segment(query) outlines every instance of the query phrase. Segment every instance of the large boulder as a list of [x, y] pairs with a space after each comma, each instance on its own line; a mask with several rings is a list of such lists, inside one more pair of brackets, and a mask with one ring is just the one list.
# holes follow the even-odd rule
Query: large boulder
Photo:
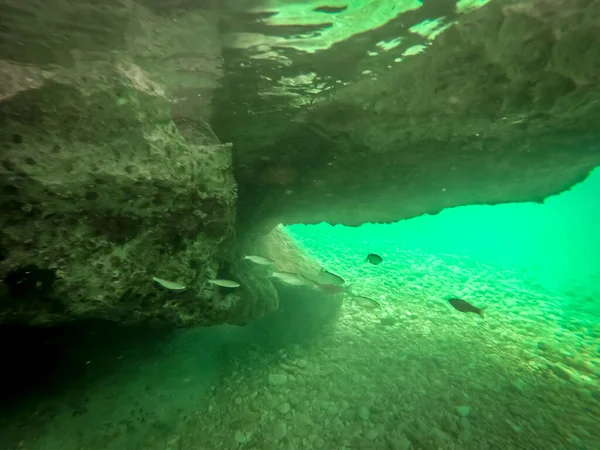
[[[431, 19], [426, 10], [407, 13], [378, 30], [355, 37], [314, 55], [273, 48], [280, 61], [293, 60], [295, 64], [277, 65], [274, 61], [257, 59], [226, 87], [241, 97], [255, 95], [252, 103], [237, 104], [226, 97], [213, 122], [219, 135], [235, 144], [236, 177], [240, 186], [240, 218], [245, 221], [259, 220], [266, 229], [277, 223], [317, 223], [323, 221], [357, 226], [365, 222], [391, 222], [460, 205], [533, 201], [540, 202], [580, 181], [600, 162], [600, 137], [597, 125], [600, 121], [600, 3], [583, 0], [541, 0], [507, 3], [499, 0], [467, 15], [454, 17], [454, 23], [430, 43], [409, 31], [408, 26]], [[399, 36], [402, 42], [428, 46], [424, 52], [406, 57], [406, 45], [374, 55], [378, 43], [390, 42]], [[264, 70], [279, 87], [276, 93], [261, 76]], [[239, 58], [229, 57], [230, 64], [240, 64]]]
[[[88, 317], [103, 318], [128, 323], [141, 322], [183, 325], [221, 323], [229, 320], [229, 311], [238, 298], [216, 302], [214, 287], [206, 281], [219, 275], [234, 246], [237, 197], [230, 144], [221, 144], [207, 124], [211, 94], [221, 73], [221, 53], [215, 22], [199, 11], [188, 14], [182, 10], [166, 16], [129, 1], [67, 3], [33, 1], [29, 2], [2, 2], [3, 45], [0, 51], [0, 71], [5, 81], [0, 89], [0, 193], [0, 277], [0, 321], [48, 324]], [[186, 284], [186, 292], [174, 293], [153, 282], [153, 276]]]
[[[34, 323], [49, 323], [81, 317], [102, 317], [125, 322], [163, 320], [182, 324], [216, 320], [220, 313], [215, 311], [205, 318], [213, 292], [206, 280], [217, 275], [221, 263], [233, 244], [236, 207], [236, 187], [231, 166], [231, 145], [184, 140], [171, 120], [169, 105], [163, 100], [119, 86], [119, 95], [128, 100], [119, 106], [115, 105], [116, 91], [105, 91], [86, 96], [74, 87], [55, 83], [48, 83], [36, 90], [23, 92], [0, 104], [2, 155], [0, 162], [2, 276], [4, 281], [0, 295], [0, 318], [4, 321], [22, 320]], [[187, 293], [176, 295], [151, 282], [153, 276], [181, 282], [188, 286]]]

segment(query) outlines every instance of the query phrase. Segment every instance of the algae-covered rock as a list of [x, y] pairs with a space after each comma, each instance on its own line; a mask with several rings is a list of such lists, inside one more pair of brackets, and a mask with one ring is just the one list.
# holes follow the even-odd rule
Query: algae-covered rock
[[[242, 258], [253, 253], [276, 261], [273, 268], [312, 278], [319, 269], [281, 230], [269, 233], [277, 224], [331, 222], [349, 225], [394, 221], [459, 205], [541, 200], [583, 179], [600, 161], [597, 124], [600, 119], [598, 8], [594, 1], [578, 0], [492, 2], [471, 14], [459, 15], [450, 1], [438, 9], [432, 2], [318, 52], [306, 54], [292, 47], [303, 38], [294, 35], [264, 41], [290, 44], [274, 50], [244, 29], [238, 31], [262, 57], [256, 58], [236, 44], [224, 53], [222, 30], [249, 25], [240, 13], [230, 17], [224, 3], [146, 0], [0, 1], [0, 279], [0, 321], [45, 324], [90, 317], [133, 323], [145, 322], [182, 325], [227, 323], [244, 324], [284, 308], [316, 323], [334, 318], [343, 296], [328, 296], [308, 286], [297, 288], [272, 280], [268, 270]], [[435, 40], [418, 35], [411, 26], [443, 17], [449, 21]], [[240, 289], [231, 290], [208, 283], [213, 277], [239, 281]], [[153, 277], [185, 286], [186, 290], [165, 290]], [[420, 41], [426, 51], [408, 57], [408, 43]], [[372, 50], [391, 40], [401, 43], [375, 57]]]
[[[390, 20], [382, 29], [358, 35], [327, 50], [306, 56], [277, 49], [280, 55], [294, 61], [299, 68], [295, 72], [283, 64], [280, 73], [268, 66], [271, 79], [311, 72], [313, 81], [287, 89], [288, 96], [276, 96], [262, 80], [248, 81], [250, 70], [227, 85], [238, 97], [261, 95], [251, 108], [222, 99], [228, 107], [218, 109], [214, 123], [219, 136], [236, 144], [236, 174], [240, 188], [240, 217], [246, 221], [259, 221], [261, 225], [326, 222], [355, 226], [368, 222], [392, 222], [460, 205], [531, 201], [539, 202], [583, 180], [600, 161], [598, 122], [600, 118], [600, 12], [597, 3], [584, 0], [526, 0], [511, 2], [493, 1], [470, 14], [446, 18], [455, 22], [433, 40], [420, 40], [407, 27], [439, 19], [432, 15], [436, 4], [450, 5], [455, 2], [426, 2], [422, 8]], [[406, 57], [407, 45], [423, 44], [423, 52]], [[378, 45], [400, 39], [402, 44], [382, 52]], [[252, 73], [260, 73], [257, 62]]]
[[[4, 82], [0, 91], [0, 279], [0, 321], [47, 324], [88, 317], [103, 318], [128, 323], [145, 322], [184, 325], [226, 322], [229, 310], [217, 302], [215, 288], [206, 281], [216, 276], [229, 257], [233, 245], [238, 191], [233, 177], [231, 144], [221, 144], [207, 125], [211, 92], [221, 75], [221, 51], [215, 22], [203, 10], [159, 12], [137, 3], [116, 0], [101, 4], [84, 0], [67, 4], [58, 1], [2, 2], [0, 22], [3, 28], [0, 67]], [[153, 276], [187, 286], [185, 292], [168, 291], [153, 281]]]
[[[101, 317], [128, 322], [163, 320], [183, 324], [214, 320], [209, 313], [212, 290], [205, 280], [216, 275], [233, 242], [236, 201], [236, 188], [231, 165], [231, 146], [212, 143], [199, 144], [183, 139], [170, 118], [170, 106], [164, 99], [122, 87], [86, 96], [73, 87], [50, 83], [36, 90], [22, 92], [0, 104], [2, 155], [0, 165], [2, 198], [1, 275], [4, 279], [4, 291], [0, 299], [2, 320], [49, 323], [81, 317]], [[183, 295], [167, 292], [151, 280], [154, 276], [184, 284], [189, 288]]]

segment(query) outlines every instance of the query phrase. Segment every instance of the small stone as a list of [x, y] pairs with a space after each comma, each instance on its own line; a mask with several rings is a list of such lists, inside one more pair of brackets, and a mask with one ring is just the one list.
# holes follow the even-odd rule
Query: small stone
[[272, 436], [275, 441], [278, 441], [287, 435], [287, 428], [285, 423], [281, 422], [276, 422], [272, 429]]
[[370, 440], [374, 440], [377, 436], [377, 432], [373, 429], [371, 429], [366, 432], [365, 437]]
[[452, 434], [457, 434], [458, 431], [458, 427], [456, 423], [449, 417], [444, 416], [441, 421], [441, 428], [446, 432]]
[[278, 406], [278, 411], [282, 414], [286, 414], [290, 411], [291, 407], [289, 403], [287, 402], [283, 403]]
[[525, 383], [522, 379], [518, 379], [509, 384], [509, 389], [514, 393], [520, 394], [524, 392], [525, 390]]
[[339, 408], [334, 404], [329, 404], [328, 406], [327, 404], [326, 410], [328, 414], [333, 416], [337, 416], [339, 412]]
[[457, 406], [456, 409], [457, 412], [460, 417], [468, 417], [470, 412], [470, 406], [463, 405], [461, 406]]
[[391, 316], [385, 316], [380, 319], [380, 324], [386, 326], [393, 326], [396, 322], [396, 321], [395, 317]]
[[234, 402], [236, 405], [240, 405], [242, 403], [242, 399], [240, 397], [236, 397], [234, 400]]
[[369, 420], [370, 414], [369, 410], [367, 407], [363, 406], [361, 406], [358, 411], [358, 415], [361, 419], [366, 421]]
[[341, 416], [342, 420], [349, 422], [353, 421], [355, 417], [356, 414], [354, 410], [350, 409], [346, 409], [348, 410], [343, 411]]
[[304, 359], [300, 359], [296, 361], [296, 365], [301, 368], [304, 368], [308, 366], [308, 361]]
[[245, 433], [242, 432], [238, 430], [238, 431], [235, 432], [235, 439], [237, 443], [242, 444], [246, 443], [248, 440], [248, 438]]
[[313, 439], [313, 447], [316, 448], [323, 448], [325, 444], [324, 440], [319, 436], [315, 436]]
[[521, 427], [517, 425], [510, 421], [511, 420], [506, 419], [506, 421], [514, 432], [516, 433], [520, 433], [522, 431]]
[[453, 439], [443, 431], [436, 428], [431, 430], [430, 440], [431, 438], [434, 443], [436, 448], [448, 448], [449, 442]]
[[463, 435], [470, 435], [471, 429], [471, 425], [467, 418], [465, 417], [461, 417], [458, 422], [458, 426], [460, 430]]
[[411, 443], [406, 437], [402, 436], [397, 436], [399, 437], [392, 438], [388, 438], [387, 440], [388, 446], [390, 450], [409, 450], [411, 446]]
[[270, 374], [269, 377], [269, 383], [274, 386], [279, 386], [285, 384], [288, 380], [286, 375], [284, 374]]
[[574, 375], [574, 373], [564, 367], [557, 364], [551, 364], [553, 365], [549, 365], [550, 370], [558, 377], [564, 379], [562, 380], [571, 381], [576, 378]]

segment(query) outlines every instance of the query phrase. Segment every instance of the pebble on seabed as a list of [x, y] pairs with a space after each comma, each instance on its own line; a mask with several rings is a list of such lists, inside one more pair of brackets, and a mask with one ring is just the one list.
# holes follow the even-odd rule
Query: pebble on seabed
[[275, 441], [278, 441], [283, 438], [287, 435], [287, 427], [285, 423], [281, 422], [276, 422], [273, 427], [272, 430], [272, 436]]
[[269, 383], [274, 386], [284, 385], [287, 381], [287, 376], [284, 374], [270, 374], [268, 380], [269, 378]]
[[363, 406], [361, 406], [358, 411], [358, 416], [362, 419], [366, 421], [369, 420], [370, 414], [369, 410], [367, 407]]

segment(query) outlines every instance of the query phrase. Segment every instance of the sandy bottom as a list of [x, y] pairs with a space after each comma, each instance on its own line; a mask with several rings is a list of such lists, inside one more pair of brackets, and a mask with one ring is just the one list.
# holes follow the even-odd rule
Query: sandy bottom
[[[327, 267], [345, 277], [355, 292], [381, 301], [382, 309], [364, 310], [347, 297], [337, 320], [328, 326], [310, 327], [302, 306], [283, 304], [280, 313], [243, 328], [228, 327], [175, 331], [124, 330], [101, 324], [65, 331], [59, 336], [36, 336], [25, 358], [30, 370], [40, 374], [21, 381], [18, 375], [3, 383], [5, 394], [12, 392], [0, 420], [0, 447], [34, 450], [119, 450], [314, 449], [469, 450], [600, 449], [600, 325], [591, 298], [574, 299], [544, 288], [521, 271], [501, 269], [456, 256], [396, 250], [379, 267], [350, 261], [339, 251], [335, 255], [316, 255]], [[455, 295], [487, 308], [485, 319], [455, 311], [445, 300]], [[48, 370], [46, 360], [37, 366], [29, 360], [59, 347], [62, 353]], [[306, 308], [327, 307], [310, 302], [311, 290], [306, 289]], [[39, 350], [42, 341], [47, 350]]]

